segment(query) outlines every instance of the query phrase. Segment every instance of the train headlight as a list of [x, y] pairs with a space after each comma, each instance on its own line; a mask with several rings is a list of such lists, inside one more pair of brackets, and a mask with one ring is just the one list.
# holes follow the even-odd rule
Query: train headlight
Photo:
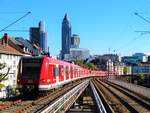
[[50, 82], [52, 80], [48, 79], [47, 82]]
[[42, 79], [44, 80], [39, 80], [42, 82], [46, 82], [48, 80]]
[[41, 80], [41, 82], [50, 82], [52, 80], [48, 79], [45, 79]]

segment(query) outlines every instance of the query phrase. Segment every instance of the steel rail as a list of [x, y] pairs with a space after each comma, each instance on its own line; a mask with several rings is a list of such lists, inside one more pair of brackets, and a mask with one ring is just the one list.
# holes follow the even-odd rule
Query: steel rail
[[64, 109], [67, 108], [68, 108], [67, 103], [68, 102], [70, 101], [72, 103], [71, 101], [75, 101], [71, 99], [75, 98], [73, 97], [78, 97], [85, 89], [88, 85], [89, 84], [89, 80], [86, 80], [86, 81], [80, 84], [67, 93], [51, 105], [41, 112], [42, 113], [52, 113], [61, 112], [59, 111], [64, 112], [68, 109]]
[[96, 101], [98, 107], [99, 113], [107, 113], [105, 108], [96, 90], [92, 82], [90, 82], [91, 87]]

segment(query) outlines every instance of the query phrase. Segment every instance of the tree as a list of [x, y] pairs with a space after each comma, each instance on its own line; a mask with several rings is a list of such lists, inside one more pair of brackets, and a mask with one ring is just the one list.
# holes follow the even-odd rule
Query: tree
[[[1, 83], [3, 81], [8, 79], [8, 77], [7, 77], [10, 69], [9, 67], [6, 73], [2, 72], [0, 72], [0, 89], [4, 87], [5, 85]], [[0, 63], [0, 71], [6, 67], [6, 63]]]
[[86, 64], [89, 69], [96, 70], [97, 69], [95, 65], [92, 63], [88, 63]]
[[145, 79], [145, 77], [144, 73], [140, 73], [138, 77], [138, 80], [140, 84], [143, 84]]
[[92, 70], [96, 70], [98, 68], [92, 63], [87, 63], [82, 60], [76, 60], [75, 63], [76, 64], [85, 68], [92, 69]]
[[128, 71], [128, 69], [129, 68], [125, 67], [123, 69], [123, 74], [125, 74], [126, 75]]

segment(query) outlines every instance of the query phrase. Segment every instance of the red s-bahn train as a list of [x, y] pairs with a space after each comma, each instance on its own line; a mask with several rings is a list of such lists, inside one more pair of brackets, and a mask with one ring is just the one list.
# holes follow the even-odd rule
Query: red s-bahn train
[[44, 91], [48, 91], [54, 88], [58, 87], [67, 83], [73, 81], [77, 79], [84, 78], [92, 76], [102, 76], [106, 75], [106, 72], [104, 71], [95, 71], [89, 70], [85, 68], [79, 66], [72, 63], [70, 63], [60, 60], [56, 59], [46, 56], [35, 56], [31, 57], [22, 57], [19, 64], [19, 68], [17, 80], [18, 86], [22, 89], [23, 93], [26, 93], [30, 91], [36, 91], [34, 92]]

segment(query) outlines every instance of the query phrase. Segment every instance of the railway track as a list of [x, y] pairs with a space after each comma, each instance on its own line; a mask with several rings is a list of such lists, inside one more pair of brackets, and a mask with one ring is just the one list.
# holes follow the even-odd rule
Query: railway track
[[94, 79], [93, 82], [97, 88], [98, 89], [102, 91], [100, 91], [104, 96], [105, 94], [104, 98], [106, 99], [104, 99], [109, 105], [112, 109], [113, 110], [112, 112], [118, 113], [123, 112], [128, 113], [132, 112], [133, 113], [150, 113], [150, 103], [145, 100], [141, 99], [140, 98], [140, 97], [132, 92], [128, 91], [125, 89], [114, 84], [106, 82], [103, 82], [99, 79]]
[[0, 105], [0, 113], [24, 113], [22, 112], [28, 113], [39, 112], [49, 105], [53, 103], [56, 100], [62, 95], [64, 94], [74, 87], [82, 82], [83, 81], [77, 81], [79, 82], [72, 83], [65, 86], [57, 89], [54, 91], [48, 93], [47, 95], [39, 97], [35, 100], [21, 100], [21, 99], [13, 101], [14, 102], [4, 102], [3, 105]]

